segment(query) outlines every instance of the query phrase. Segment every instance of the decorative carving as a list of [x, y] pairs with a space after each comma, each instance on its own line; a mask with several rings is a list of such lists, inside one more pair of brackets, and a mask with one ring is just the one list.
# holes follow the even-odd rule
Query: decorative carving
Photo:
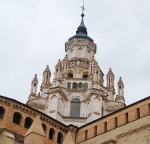
[[96, 115], [101, 115], [99, 114], [101, 113], [97, 112], [94, 111], [95, 116]]
[[49, 111], [49, 113], [53, 113], [57, 110], [51, 110], [53, 111]]

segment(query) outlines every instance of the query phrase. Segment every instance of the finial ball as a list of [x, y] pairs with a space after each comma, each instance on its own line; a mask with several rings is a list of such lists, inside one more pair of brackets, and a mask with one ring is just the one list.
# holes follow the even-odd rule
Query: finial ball
[[81, 13], [81, 17], [84, 17], [86, 15], [82, 14]]

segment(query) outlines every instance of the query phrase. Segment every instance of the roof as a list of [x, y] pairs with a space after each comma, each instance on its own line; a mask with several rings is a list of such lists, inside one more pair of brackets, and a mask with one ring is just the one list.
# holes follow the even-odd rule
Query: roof
[[77, 27], [76, 35], [72, 36], [73, 37], [69, 38], [69, 41], [75, 38], [85, 38], [91, 41], [92, 42], [94, 42], [94, 40], [87, 35], [88, 33], [87, 34], [87, 29], [84, 23], [84, 19], [82, 18], [85, 16], [81, 15], [82, 17], [81, 22], [78, 28]]
[[43, 73], [46, 73], [51, 74], [49, 67], [49, 66], [48, 64]]
[[25, 135], [26, 136], [32, 133], [35, 133], [40, 135], [45, 136], [44, 130], [43, 130], [41, 122], [40, 117], [41, 116], [37, 115], [32, 124], [31, 127], [30, 127]]
[[63, 144], [75, 144], [75, 143], [69, 130], [64, 140]]
[[121, 77], [120, 76], [118, 83], [118, 85], [124, 85]]
[[114, 76], [114, 74], [111, 68], [110, 68], [107, 74], [107, 76]]
[[36, 73], [32, 81], [33, 82], [38, 82], [37, 74]]

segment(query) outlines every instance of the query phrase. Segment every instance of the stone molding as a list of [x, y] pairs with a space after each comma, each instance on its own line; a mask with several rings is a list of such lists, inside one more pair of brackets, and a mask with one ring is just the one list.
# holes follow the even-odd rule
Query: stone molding
[[105, 142], [101, 143], [102, 144], [116, 144], [116, 141], [111, 139], [112, 140], [109, 140]]
[[117, 139], [119, 139], [125, 137], [129, 135], [131, 135], [135, 133], [139, 132], [146, 129], [150, 128], [150, 124], [145, 124], [147, 125], [144, 125], [138, 128], [127, 132], [119, 135], [118, 134]]
[[82, 39], [76, 38], [72, 40], [65, 43], [65, 51], [67, 51], [67, 49], [70, 49], [74, 47], [75, 46], [86, 46], [91, 50], [93, 50], [96, 54], [96, 44], [86, 39]]

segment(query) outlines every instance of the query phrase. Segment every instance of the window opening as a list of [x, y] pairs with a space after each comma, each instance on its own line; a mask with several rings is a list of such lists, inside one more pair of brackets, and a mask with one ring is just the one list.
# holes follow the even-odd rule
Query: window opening
[[25, 122], [24, 127], [28, 129], [29, 129], [32, 123], [32, 119], [28, 117], [25, 119]]
[[85, 140], [87, 140], [88, 131], [86, 129], [85, 132]]
[[88, 78], [88, 74], [83, 74], [83, 78], [86, 78], [84, 79]]
[[55, 132], [53, 128], [51, 128], [49, 132], [49, 139], [53, 140], [54, 138], [54, 136]]
[[125, 118], [127, 124], [128, 122], [128, 113], [125, 113]]
[[82, 89], [83, 85], [81, 82], [78, 84], [78, 88]]
[[57, 138], [57, 142], [58, 144], [62, 144], [63, 136], [61, 132], [59, 132]]
[[71, 83], [69, 81], [67, 84], [67, 89], [71, 89]]
[[107, 122], [105, 122], [104, 125], [104, 132], [107, 132]]
[[19, 125], [21, 121], [22, 116], [21, 115], [20, 113], [16, 112], [15, 112], [13, 116], [13, 123], [14, 123]]
[[70, 117], [80, 117], [80, 104], [81, 104], [79, 99], [75, 98], [71, 101]]
[[141, 109], [137, 108], [137, 119], [141, 118], [140, 117], [140, 110]]
[[44, 124], [42, 124], [43, 129], [46, 134], [47, 128], [48, 127]]
[[83, 85], [83, 89], [88, 89], [88, 83], [84, 83]]
[[73, 89], [77, 89], [77, 83], [75, 81], [73, 84]]
[[117, 128], [118, 124], [118, 120], [116, 116], [115, 121], [115, 128]]
[[94, 135], [97, 136], [97, 126], [95, 126]]
[[73, 74], [71, 73], [70, 72], [68, 76], [70, 77], [68, 78], [73, 78]]
[[5, 111], [3, 107], [0, 107], [0, 119], [3, 119]]

